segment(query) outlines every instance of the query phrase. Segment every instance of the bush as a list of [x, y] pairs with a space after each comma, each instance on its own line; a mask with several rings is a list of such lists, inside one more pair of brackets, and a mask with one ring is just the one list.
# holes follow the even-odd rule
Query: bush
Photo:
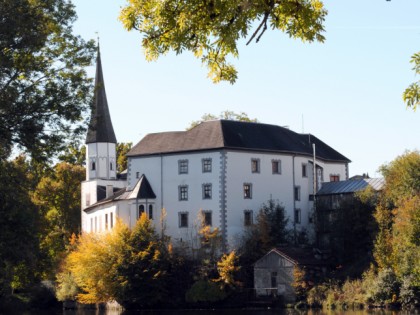
[[374, 283], [374, 293], [372, 297], [374, 302], [380, 303], [381, 305], [395, 302], [399, 294], [399, 289], [400, 285], [395, 274], [392, 270], [387, 268], [379, 271], [377, 276], [377, 280]]
[[307, 298], [307, 302], [310, 307], [322, 307], [322, 303], [326, 300], [326, 293], [328, 289], [325, 285], [319, 285], [314, 287], [309, 290]]
[[400, 290], [400, 300], [403, 307], [406, 308], [414, 307], [420, 303], [420, 288], [414, 284], [412, 276], [407, 276], [403, 278]]
[[186, 296], [186, 301], [190, 303], [210, 302], [214, 302], [221, 301], [225, 299], [226, 295], [220, 288], [217, 284], [211, 281], [203, 280], [199, 280], [193, 284], [191, 288], [187, 291]]

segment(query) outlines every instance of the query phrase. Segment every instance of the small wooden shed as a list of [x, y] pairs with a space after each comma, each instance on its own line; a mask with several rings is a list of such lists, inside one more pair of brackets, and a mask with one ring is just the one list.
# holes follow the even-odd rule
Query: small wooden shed
[[328, 262], [321, 257], [321, 255], [312, 249], [308, 248], [285, 247], [283, 248], [274, 248], [254, 264], [254, 286], [257, 297], [270, 296], [277, 297], [282, 296], [285, 302], [295, 302], [295, 293], [292, 284], [294, 281], [294, 268], [299, 267], [305, 269], [308, 282], [313, 282], [322, 277], [326, 274], [328, 267]]

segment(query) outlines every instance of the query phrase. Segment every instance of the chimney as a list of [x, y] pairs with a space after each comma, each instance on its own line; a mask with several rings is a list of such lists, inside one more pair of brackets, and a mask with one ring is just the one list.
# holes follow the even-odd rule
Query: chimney
[[112, 196], [113, 194], [113, 185], [107, 185], [106, 188], [106, 198], [108, 198]]

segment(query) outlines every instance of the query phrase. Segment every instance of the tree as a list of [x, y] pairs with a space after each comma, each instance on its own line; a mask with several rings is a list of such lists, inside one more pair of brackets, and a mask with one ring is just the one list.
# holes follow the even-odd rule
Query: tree
[[384, 270], [388, 270], [395, 275], [398, 283], [405, 283], [404, 291], [420, 292], [420, 270], [419, 266], [420, 250], [420, 152], [414, 151], [412, 152], [407, 152], [400, 156], [390, 163], [381, 167], [381, 171], [384, 176], [386, 184], [378, 206], [375, 213], [375, 217], [378, 223], [379, 229], [378, 235], [375, 242], [374, 256], [380, 272]]
[[34, 185], [31, 176], [31, 168], [24, 156], [20, 156], [12, 161], [4, 161], [0, 160], [0, 224], [1, 228], [0, 239], [0, 298], [10, 295], [13, 289], [26, 288], [34, 281], [38, 274], [36, 271], [39, 254], [38, 231], [38, 224], [39, 220], [36, 208], [31, 201], [29, 191], [32, 191]]
[[190, 51], [206, 65], [209, 71], [208, 76], [216, 83], [222, 81], [235, 82], [237, 78], [237, 72], [234, 66], [229, 63], [228, 59], [239, 56], [238, 44], [240, 40], [248, 37], [247, 45], [254, 40], [258, 42], [269, 27], [274, 30], [281, 30], [291, 37], [310, 42], [316, 41], [323, 42], [324, 20], [327, 14], [320, 0], [281, 1], [277, 0], [267, 1], [263, 0], [245, 1], [240, 0], [230, 1], [188, 1], [170, 0], [162, 1], [142, 0], [140, 1], [131, 1], [121, 10], [120, 19], [127, 31], [138, 30], [144, 37], [142, 43], [147, 60], [155, 60], [160, 56], [172, 50], [179, 54], [185, 50]]
[[82, 131], [81, 123], [90, 98], [92, 83], [85, 71], [85, 67], [90, 65], [95, 48], [92, 41], [86, 42], [72, 33], [72, 24], [76, 18], [73, 4], [65, 0], [53, 0], [49, 1], [37, 0], [0, 0], [1, 13], [0, 26], [0, 132], [1, 136], [0, 143], [1, 158], [6, 158], [15, 145], [39, 159], [48, 159], [52, 153], [61, 149], [69, 136]]
[[86, 162], [86, 146], [79, 146], [79, 142], [75, 142], [77, 143], [72, 143], [67, 146], [61, 153], [58, 157], [58, 159], [62, 162], [66, 162], [70, 164], [82, 166], [85, 166]]
[[54, 272], [54, 270], [69, 244], [71, 235], [80, 233], [80, 214], [81, 182], [85, 177], [85, 171], [84, 167], [77, 165], [73, 165], [65, 162], [61, 162], [54, 167], [53, 171], [45, 174], [38, 184], [33, 194], [32, 199], [34, 204], [38, 206], [39, 212], [42, 217], [42, 229], [40, 237], [41, 245], [41, 249], [45, 252], [48, 259], [47, 265], [50, 272]]
[[[420, 103], [420, 81], [418, 81], [413, 83], [408, 87], [407, 87], [403, 94], [403, 99], [407, 106], [407, 107], [411, 107], [414, 111], [416, 110]], [[420, 74], [420, 52], [414, 54], [411, 58], [411, 63], [414, 64], [413, 70], [415, 71], [415, 74]]]
[[120, 142], [122, 143], [117, 143], [116, 149], [117, 153], [117, 171], [120, 173], [127, 169], [127, 154], [131, 149], [132, 146], [132, 142], [126, 142], [128, 143]]
[[152, 222], [143, 214], [137, 222], [135, 227], [131, 230], [119, 220], [113, 230], [102, 234], [85, 233], [78, 240], [74, 250], [67, 256], [61, 272], [58, 276], [58, 291], [61, 297], [65, 298], [74, 295], [78, 287], [81, 292], [76, 296], [77, 300], [83, 303], [97, 303], [115, 300], [125, 307], [149, 307], [163, 301], [166, 293], [166, 271], [169, 265], [166, 253], [154, 229]]
[[249, 122], [257, 122], [259, 121], [255, 118], [253, 119], [249, 118], [247, 114], [243, 112], [237, 113], [227, 110], [222, 112], [218, 116], [208, 113], [204, 114], [201, 118], [200, 120], [195, 121], [191, 122], [190, 126], [186, 129], [188, 130], [193, 128], [198, 125], [202, 122], [213, 120], [221, 119], [228, 120], [240, 121]]

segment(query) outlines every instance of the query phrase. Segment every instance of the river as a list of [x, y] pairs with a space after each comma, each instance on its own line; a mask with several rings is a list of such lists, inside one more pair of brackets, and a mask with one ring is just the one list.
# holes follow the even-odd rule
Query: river
[[77, 310], [79, 311], [70, 310], [55, 312], [29, 312], [23, 314], [25, 315], [103, 315], [416, 315], [420, 315], [420, 311], [419, 309], [408, 311], [378, 310], [348, 310], [344, 311], [332, 310], [311, 310], [303, 311], [291, 309], [229, 309], [225, 310], [165, 310], [143, 311], [123, 311], [123, 312], [115, 310]]

